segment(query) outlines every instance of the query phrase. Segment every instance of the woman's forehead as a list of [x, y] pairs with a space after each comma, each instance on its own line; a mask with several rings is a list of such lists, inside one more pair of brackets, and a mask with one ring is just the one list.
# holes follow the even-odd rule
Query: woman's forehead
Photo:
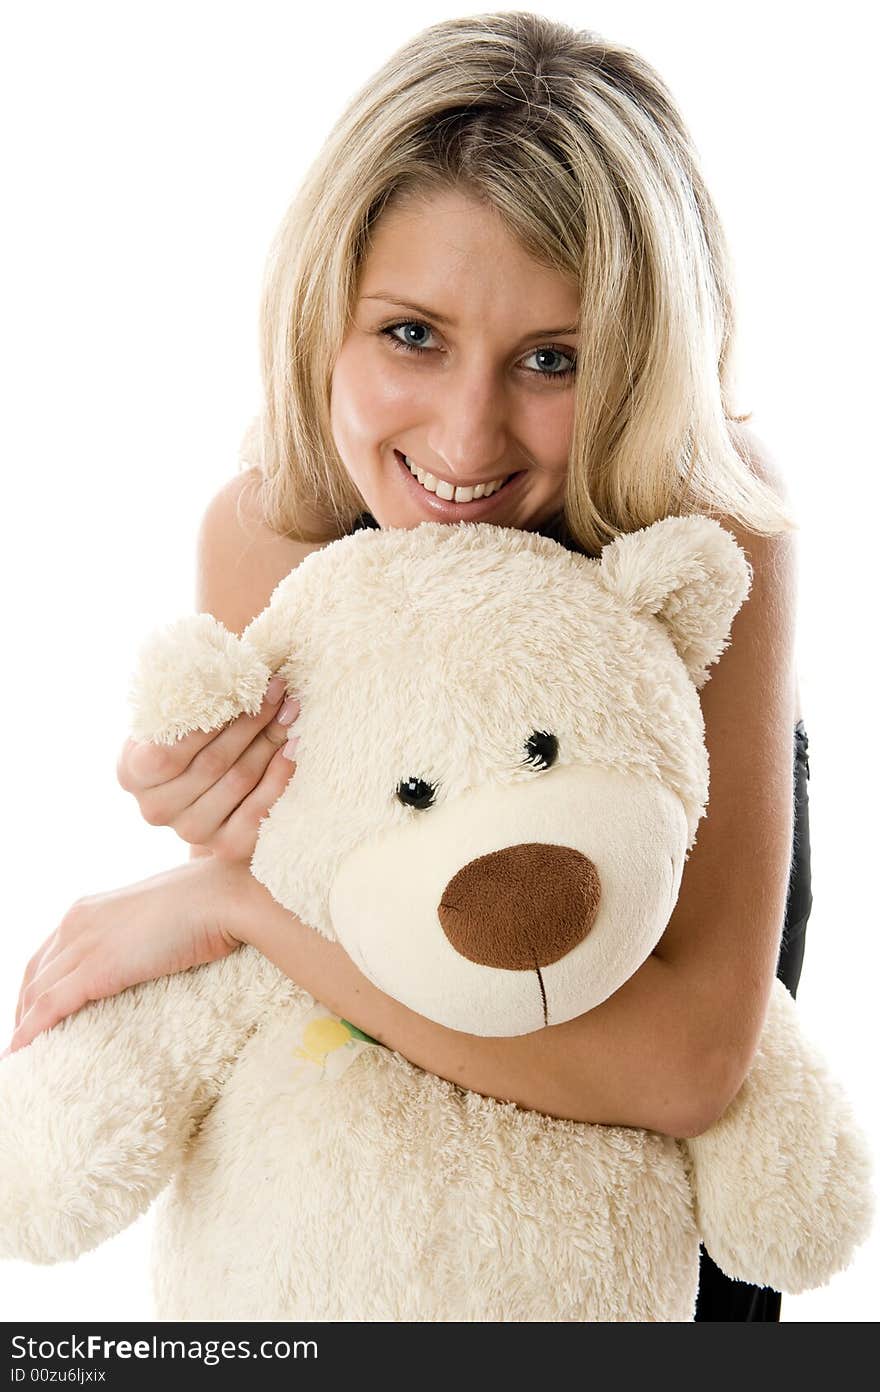
[[492, 310], [496, 318], [534, 319], [528, 327], [541, 334], [548, 329], [573, 331], [580, 311], [577, 283], [531, 256], [490, 204], [451, 189], [411, 199], [387, 209], [374, 226], [369, 247], [362, 266], [358, 291], [360, 300], [431, 310], [436, 322], [447, 321], [453, 328], [475, 310]]

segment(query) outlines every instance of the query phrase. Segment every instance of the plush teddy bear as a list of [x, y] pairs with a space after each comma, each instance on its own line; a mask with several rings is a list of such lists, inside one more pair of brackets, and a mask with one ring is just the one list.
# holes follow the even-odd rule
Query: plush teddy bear
[[[693, 1139], [549, 1118], [469, 1092], [427, 1073], [334, 1018], [250, 947], [222, 960], [91, 1005], [0, 1064], [0, 1254], [44, 1262], [72, 1258], [125, 1227], [165, 1188], [155, 1253], [157, 1315], [164, 1319], [519, 1321], [685, 1321], [693, 1318], [700, 1239], [727, 1274], [794, 1293], [821, 1284], [848, 1263], [870, 1222], [869, 1155], [843, 1094], [801, 1035], [794, 1002], [776, 981], [760, 1045], [746, 1082], [717, 1125]], [[698, 691], [729, 640], [730, 625], [749, 588], [749, 567], [732, 537], [711, 519], [674, 517], [617, 539], [592, 560], [533, 533], [472, 524], [358, 532], [313, 554], [286, 578], [240, 640], [207, 614], [173, 624], [146, 648], [135, 690], [135, 733], [163, 743], [258, 709], [270, 674], [279, 671], [301, 702], [297, 772], [261, 827], [251, 869], [279, 902], [343, 948], [378, 987], [434, 1021], [472, 1034], [513, 1036], [565, 1022], [604, 1001], [643, 964], [665, 930], [708, 795], [708, 768]]]

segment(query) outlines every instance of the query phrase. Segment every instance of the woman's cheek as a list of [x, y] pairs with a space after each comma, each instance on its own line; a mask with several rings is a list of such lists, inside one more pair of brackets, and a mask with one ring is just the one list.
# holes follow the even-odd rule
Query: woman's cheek
[[531, 436], [535, 443], [535, 457], [541, 461], [548, 472], [565, 476], [571, 446], [574, 418], [574, 405], [571, 393], [565, 393], [566, 400], [555, 403], [548, 403], [548, 408], [537, 414], [531, 423]]
[[392, 381], [393, 374], [382, 372], [372, 353], [363, 349], [344, 345], [334, 369], [331, 391], [331, 422], [335, 436], [344, 437], [349, 443], [362, 445], [375, 439], [401, 395], [401, 388]]

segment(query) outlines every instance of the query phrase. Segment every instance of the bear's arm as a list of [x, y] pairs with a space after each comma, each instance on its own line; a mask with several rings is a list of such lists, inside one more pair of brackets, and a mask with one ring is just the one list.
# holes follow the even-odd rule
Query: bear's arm
[[298, 988], [252, 948], [245, 947], [210, 965], [145, 983], [85, 1007], [4, 1060], [0, 1071], [0, 1256], [42, 1262], [70, 1259], [123, 1229], [146, 1209], [174, 1172], [190, 1136], [216, 1100], [238, 1052], [259, 1023], [291, 998]]
[[870, 1153], [841, 1086], [829, 1075], [820, 1055], [802, 1034], [798, 1011], [782, 982], [775, 981], [760, 1043], [743, 1086], [717, 1123], [701, 1135], [686, 1142], [691, 1159], [696, 1219], [701, 1238], [714, 1261], [730, 1277], [794, 1294], [822, 1285], [849, 1263], [854, 1250], [867, 1234], [871, 1220]]

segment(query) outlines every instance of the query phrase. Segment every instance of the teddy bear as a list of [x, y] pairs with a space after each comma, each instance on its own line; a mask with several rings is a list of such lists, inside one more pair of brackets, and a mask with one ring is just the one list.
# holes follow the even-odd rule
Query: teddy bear
[[[153, 1248], [156, 1317], [174, 1320], [512, 1321], [691, 1321], [701, 1241], [727, 1275], [794, 1293], [823, 1284], [847, 1264], [870, 1227], [870, 1155], [845, 1095], [801, 1031], [793, 1000], [776, 980], [756, 1056], [742, 1087], [721, 1118], [703, 1134], [679, 1139], [633, 1127], [594, 1125], [553, 1118], [468, 1091], [424, 1071], [332, 1015], [249, 946], [224, 959], [93, 1003], [0, 1064], [0, 1255], [42, 1262], [70, 1259], [123, 1229], [161, 1195]], [[554, 1026], [592, 1009], [613, 994], [651, 954], [667, 925], [710, 790], [699, 691], [725, 647], [751, 578], [744, 552], [714, 519], [694, 516], [667, 519], [611, 541], [597, 558], [575, 554], [539, 534], [478, 523], [359, 531], [312, 554], [283, 581], [240, 639], [206, 613], [173, 623], [146, 644], [133, 690], [135, 735], [164, 744], [259, 708], [270, 674], [279, 673], [301, 702], [296, 773], [261, 825], [251, 869], [281, 905], [342, 947], [374, 984], [424, 1016], [463, 1033], [510, 1037]]]

